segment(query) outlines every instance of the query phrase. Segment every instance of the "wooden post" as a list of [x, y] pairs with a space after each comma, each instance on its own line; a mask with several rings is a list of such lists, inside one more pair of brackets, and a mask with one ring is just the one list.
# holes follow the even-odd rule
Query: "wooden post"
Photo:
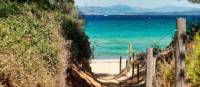
[[128, 56], [131, 56], [132, 48], [132, 44], [130, 42], [128, 45]]
[[132, 65], [132, 79], [134, 76], [134, 71], [135, 67], [134, 69], [135, 60], [133, 59], [135, 59], [133, 55], [132, 62], [133, 60]]
[[131, 56], [129, 56], [128, 63], [129, 66], [131, 63]]
[[152, 81], [153, 79], [152, 83], [152, 87], [156, 87], [156, 74], [155, 76], [156, 70], [156, 57], [153, 57], [153, 65], [152, 69], [153, 67], [152, 72], [153, 77], [151, 78], [153, 78]]
[[132, 66], [132, 79], [134, 76], [134, 65], [135, 63], [133, 61]]
[[137, 65], [137, 79], [139, 84], [140, 80], [140, 78], [139, 80], [140, 76], [139, 67], [139, 62]]
[[132, 56], [132, 60], [133, 62], [136, 58], [135, 57], [135, 53], [133, 53]]
[[126, 58], [126, 68], [128, 65], [128, 60]]
[[176, 52], [175, 55], [176, 71], [176, 87], [184, 87], [184, 71], [185, 63], [184, 65], [185, 53], [185, 45], [186, 29], [186, 20], [183, 18], [178, 18], [176, 24], [176, 29], [177, 27], [176, 32], [176, 45], [175, 49], [176, 47], [175, 52]]
[[122, 67], [122, 57], [120, 56], [119, 69], [119, 73], [121, 73]]
[[155, 61], [155, 60], [153, 56], [153, 48], [148, 48], [147, 51], [147, 65], [146, 78], [146, 87], [152, 87], [153, 85], [152, 86], [153, 82], [153, 78], [155, 74], [155, 63], [154, 65]]

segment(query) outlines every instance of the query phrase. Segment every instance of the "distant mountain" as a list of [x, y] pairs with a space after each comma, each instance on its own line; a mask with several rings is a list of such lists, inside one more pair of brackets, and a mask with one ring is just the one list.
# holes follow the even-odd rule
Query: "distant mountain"
[[181, 11], [177, 12], [151, 12], [137, 13], [126, 13], [126, 15], [200, 15], [200, 10], [193, 10], [191, 11], [187, 11], [179, 12]]
[[196, 10], [200, 9], [200, 8], [184, 7], [180, 7], [172, 6], [166, 6], [162, 7], [153, 9], [151, 9], [151, 11], [160, 12], [180, 12], [189, 11]]
[[134, 12], [134, 8], [133, 10], [131, 7], [123, 5], [113, 5], [115, 6], [103, 7], [83, 7], [79, 8], [79, 11], [87, 15], [107, 15], [118, 14], [122, 14], [127, 13]]
[[80, 6], [79, 11], [86, 15], [136, 15], [138, 14], [143, 15], [141, 14], [149, 15], [153, 15], [157, 14], [158, 16], [158, 14], [163, 15], [161, 14], [166, 15], [179, 15], [177, 14], [186, 15], [200, 15], [200, 8], [184, 7], [168, 6], [151, 9], [143, 8], [134, 7], [130, 7], [125, 5], [112, 5], [114, 6], [102, 7], [81, 7]]

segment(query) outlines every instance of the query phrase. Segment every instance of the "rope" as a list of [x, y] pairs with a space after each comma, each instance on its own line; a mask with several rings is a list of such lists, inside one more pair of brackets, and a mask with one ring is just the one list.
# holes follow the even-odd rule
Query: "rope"
[[[172, 30], [172, 32], [169, 32], [167, 33], [157, 41], [154, 43], [155, 44], [156, 43], [157, 44], [161, 42], [163, 40], [168, 36], [172, 34], [171, 33], [175, 32]], [[153, 44], [152, 44], [152, 45], [153, 45]]]

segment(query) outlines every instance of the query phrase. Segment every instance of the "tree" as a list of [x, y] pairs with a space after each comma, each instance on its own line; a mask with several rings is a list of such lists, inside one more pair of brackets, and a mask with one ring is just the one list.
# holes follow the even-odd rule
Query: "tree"
[[190, 2], [199, 4], [200, 2], [200, 0], [187, 0]]

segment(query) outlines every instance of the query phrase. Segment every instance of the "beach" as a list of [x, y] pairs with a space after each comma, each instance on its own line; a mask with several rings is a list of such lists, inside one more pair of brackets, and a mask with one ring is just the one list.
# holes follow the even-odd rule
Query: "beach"
[[[92, 70], [92, 72], [97, 74], [99, 73], [103, 74], [101, 73], [106, 74], [118, 74], [119, 72], [119, 61], [121, 60], [117, 59], [119, 60], [115, 59], [95, 59], [91, 60], [91, 65], [90, 63]], [[122, 69], [126, 67], [126, 61], [124, 58], [122, 61]]]

